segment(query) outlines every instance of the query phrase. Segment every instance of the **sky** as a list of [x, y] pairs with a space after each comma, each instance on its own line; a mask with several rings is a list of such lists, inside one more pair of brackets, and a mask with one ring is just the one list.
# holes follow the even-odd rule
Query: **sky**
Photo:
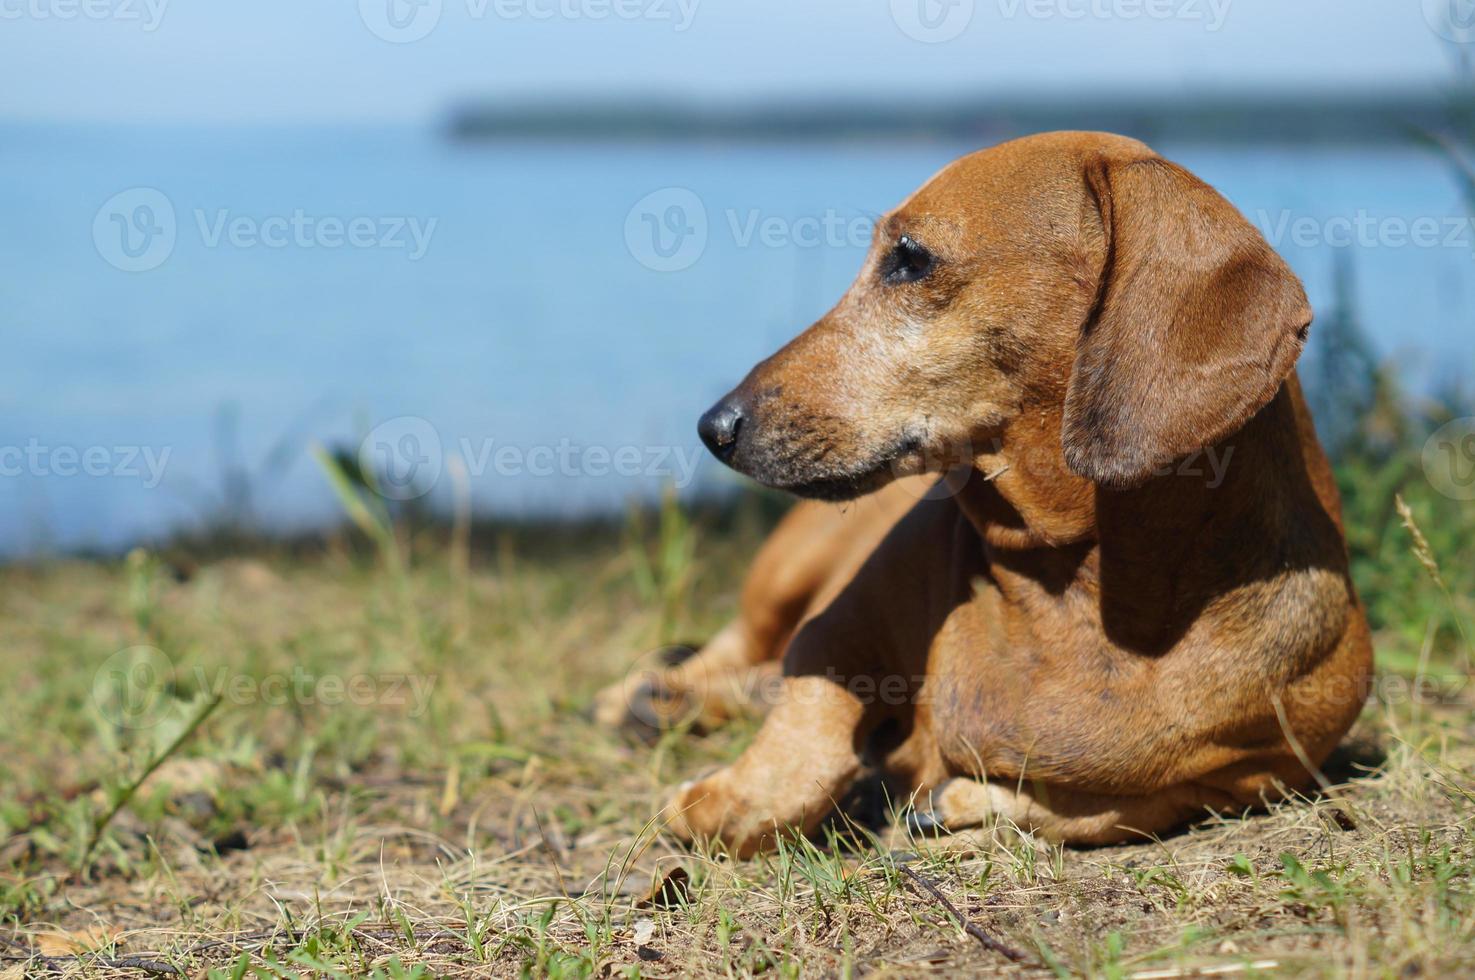
[[1436, 29], [1473, 0], [0, 0], [0, 118], [15, 120], [224, 123], [434, 122], [455, 102], [474, 98], [514, 101], [551, 96], [658, 96], [689, 99], [876, 97], [892, 101], [962, 94], [1197, 93], [1432, 86], [1449, 77], [1450, 45]]

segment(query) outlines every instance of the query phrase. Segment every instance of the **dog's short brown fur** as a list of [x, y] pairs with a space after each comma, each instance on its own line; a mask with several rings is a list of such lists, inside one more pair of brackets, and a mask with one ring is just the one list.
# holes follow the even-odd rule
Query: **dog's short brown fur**
[[1244, 808], [1304, 786], [1359, 713], [1372, 670], [1368, 629], [1349, 576], [1337, 493], [1293, 370], [1312, 316], [1299, 281], [1248, 222], [1210, 187], [1134, 140], [1098, 133], [1054, 133], [1013, 141], [954, 162], [883, 220], [859, 279], [829, 314], [761, 365], [703, 421], [704, 437], [729, 464], [769, 485], [828, 500], [871, 495], [845, 509], [804, 502], [788, 516], [758, 556], [735, 624], [665, 678], [665, 688], [708, 703], [750, 686], [724, 682], [781, 661], [783, 681], [758, 736], [734, 764], [680, 790], [666, 811], [673, 830], [748, 854], [784, 834], [809, 832], [832, 809], [869, 756], [940, 825], [954, 830], [998, 815], [1061, 841], [1098, 844], [1165, 830], [1205, 812]]

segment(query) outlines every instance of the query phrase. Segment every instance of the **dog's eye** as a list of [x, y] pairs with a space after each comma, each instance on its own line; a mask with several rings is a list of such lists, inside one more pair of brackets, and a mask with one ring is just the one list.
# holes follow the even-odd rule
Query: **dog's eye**
[[915, 282], [925, 278], [932, 270], [935, 265], [935, 258], [928, 250], [907, 236], [902, 236], [882, 261], [880, 271], [883, 282], [888, 285]]

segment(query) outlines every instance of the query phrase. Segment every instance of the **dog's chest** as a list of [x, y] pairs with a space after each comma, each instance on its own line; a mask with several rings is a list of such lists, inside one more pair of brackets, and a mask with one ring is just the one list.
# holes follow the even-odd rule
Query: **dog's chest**
[[1013, 777], [1025, 772], [1063, 776], [1087, 782], [1109, 782], [1129, 751], [1123, 748], [1151, 722], [1134, 692], [1144, 681], [1144, 668], [1107, 644], [1085, 597], [1048, 597], [1008, 603], [996, 590], [984, 587], [971, 603], [954, 611], [938, 633], [929, 661], [925, 690], [936, 743], [950, 766], [979, 775]]

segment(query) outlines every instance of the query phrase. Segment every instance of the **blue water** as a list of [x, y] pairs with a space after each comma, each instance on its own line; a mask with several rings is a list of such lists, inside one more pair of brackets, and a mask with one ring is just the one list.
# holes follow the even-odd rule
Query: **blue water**
[[[337, 517], [337, 505], [305, 447], [311, 441], [352, 447], [387, 419], [377, 451], [440, 506], [452, 493], [444, 461], [468, 449], [474, 504], [486, 514], [577, 513], [613, 508], [673, 481], [689, 494], [731, 479], [698, 453], [695, 416], [760, 358], [824, 311], [851, 279], [864, 253], [864, 226], [967, 147], [936, 144], [807, 146], [591, 145], [460, 146], [422, 130], [143, 130], [23, 127], [0, 130], [0, 327], [8, 379], [0, 389], [0, 553], [123, 545], [210, 521], [223, 507], [225, 468], [244, 469], [254, 518], [269, 528], [307, 527]], [[1361, 314], [1380, 351], [1398, 357], [1415, 386], [1468, 374], [1475, 348], [1475, 232], [1449, 240], [1464, 209], [1444, 164], [1423, 150], [1212, 148], [1159, 146], [1215, 185], [1269, 233], [1284, 213], [1315, 227], [1277, 242], [1323, 311], [1330, 299], [1334, 246], [1321, 240], [1327, 218], [1374, 222], [1370, 240], [1352, 248]], [[671, 209], [692, 196], [664, 188], [687, 189], [707, 216], [706, 245], [692, 262], [695, 214]], [[1436, 221], [1438, 244], [1404, 242], [1397, 225]], [[159, 195], [173, 213], [173, 249], [165, 244]], [[343, 242], [352, 218], [369, 218], [356, 245]], [[316, 231], [296, 237], [284, 220], [299, 214]], [[259, 242], [272, 226], [287, 236], [281, 248]]]

